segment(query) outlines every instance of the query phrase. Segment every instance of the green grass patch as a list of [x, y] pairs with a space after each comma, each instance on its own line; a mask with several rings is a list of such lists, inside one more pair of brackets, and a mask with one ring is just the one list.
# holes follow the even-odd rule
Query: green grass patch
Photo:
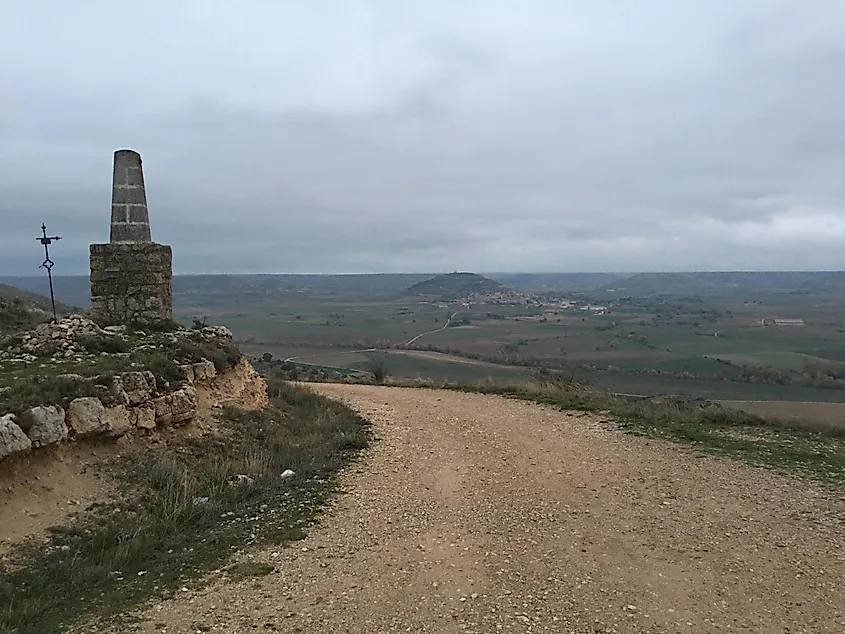
[[748, 366], [764, 368], [773, 367], [777, 369], [800, 372], [807, 363], [829, 363], [828, 359], [790, 351], [769, 351], [756, 353], [714, 353], [708, 356], [714, 359], [721, 359], [738, 366]]
[[[715, 374], [723, 372], [730, 367], [730, 362], [720, 362], [717, 358], [712, 358], [693, 356], [683, 358], [660, 361], [641, 366], [647, 369], [658, 370], [662, 372], [700, 374]], [[632, 364], [631, 368], [635, 369], [639, 367]]]
[[[256, 412], [227, 409], [222, 413], [219, 434], [126, 456], [108, 467], [122, 482], [120, 498], [94, 507], [70, 524], [53, 530], [46, 545], [40, 540], [20, 546], [0, 571], [0, 632], [44, 634], [64, 631], [68, 625], [86, 618], [105, 619], [117, 617], [149, 600], [164, 599], [184, 585], [199, 584], [208, 573], [223, 568], [236, 551], [302, 539], [328, 497], [336, 488], [336, 474], [368, 444], [371, 436], [366, 422], [349, 409], [308, 390], [278, 381], [271, 382], [271, 406]], [[265, 565], [236, 564], [227, 571], [239, 577], [273, 574]], [[287, 468], [296, 472], [292, 479], [281, 476]]]
[[12, 413], [19, 415], [30, 408], [40, 405], [54, 405], [65, 407], [72, 399], [96, 395], [96, 385], [105, 385], [112, 375], [87, 376], [60, 374], [53, 372], [46, 372], [41, 368], [29, 368], [15, 374], [7, 389], [0, 394], [0, 414]]
[[95, 385], [106, 385], [115, 375], [129, 371], [150, 370], [155, 376], [159, 391], [166, 392], [185, 377], [179, 365], [199, 362], [205, 359], [213, 362], [219, 373], [235, 366], [242, 356], [238, 347], [229, 341], [204, 339], [199, 332], [185, 331], [178, 336], [169, 333], [113, 335], [79, 336], [72, 341], [79, 356], [57, 359], [44, 355], [26, 366], [10, 363], [0, 371], [0, 386], [7, 389], [0, 391], [0, 414], [13, 413], [19, 415], [29, 408], [41, 405], [56, 405], [65, 407], [75, 398], [97, 395]]

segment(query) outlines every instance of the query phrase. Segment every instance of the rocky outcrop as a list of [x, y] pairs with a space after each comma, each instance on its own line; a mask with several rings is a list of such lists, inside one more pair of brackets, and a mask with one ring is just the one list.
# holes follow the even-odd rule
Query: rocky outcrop
[[105, 335], [112, 334], [102, 330], [96, 323], [81, 315], [75, 314], [57, 321], [39, 325], [35, 330], [22, 333], [21, 338], [21, 347], [24, 353], [37, 355], [58, 353], [62, 356], [71, 356], [77, 351], [72, 344], [73, 340], [81, 336]]
[[130, 411], [130, 423], [132, 427], [143, 430], [149, 431], [156, 428], [155, 408], [150, 403], [143, 406], [132, 408]]
[[125, 401], [124, 405], [135, 406], [150, 401], [156, 394], [156, 381], [154, 375], [149, 371], [142, 372], [136, 371], [123, 373], [120, 377], [121, 392]]
[[203, 326], [200, 330], [204, 337], [212, 339], [233, 341], [233, 334], [226, 326], [218, 325], [214, 325], [212, 326]]
[[[113, 377], [108, 386], [101, 386], [98, 396], [89, 396], [72, 399], [66, 410], [53, 404], [30, 408], [18, 419], [11, 413], [0, 418], [0, 458], [69, 440], [79, 440], [93, 437], [118, 438], [137, 430], [147, 434], [161, 426], [189, 424], [197, 415], [198, 399], [197, 389], [186, 381], [181, 387], [163, 395], [158, 392], [154, 375], [147, 371], [129, 371]], [[205, 383], [211, 375], [204, 363], [201, 375]], [[212, 371], [215, 366], [209, 362]]]
[[[0, 410], [0, 458], [56, 445], [65, 441], [78, 441], [96, 438], [111, 439], [133, 434], [149, 435], [166, 426], [189, 424], [197, 418], [199, 409], [210, 411], [224, 403], [244, 402], [248, 408], [266, 406], [266, 386], [245, 357], [235, 363], [231, 331], [221, 326], [146, 332], [124, 326], [100, 326], [84, 316], [72, 315], [16, 336], [8, 346], [0, 350], [0, 367], [20, 365], [32, 367], [36, 362], [45, 370], [44, 380], [62, 381], [58, 393], [67, 394], [65, 401], [39, 404], [15, 416], [11, 413], [13, 400], [6, 400], [7, 410]], [[175, 375], [166, 365], [168, 358], [174, 360], [182, 376]], [[144, 369], [149, 358], [156, 362], [157, 374]], [[225, 358], [226, 370], [220, 372], [220, 358]], [[126, 370], [113, 376], [115, 365]], [[14, 386], [4, 385], [0, 390], [10, 391]], [[96, 375], [91, 369], [102, 367], [102, 372]]]
[[81, 397], [73, 400], [68, 407], [66, 417], [66, 424], [74, 437], [81, 438], [106, 432], [106, 425], [105, 421], [106, 409], [100, 399], [96, 397]]
[[156, 425], [164, 425], [185, 423], [191, 420], [195, 415], [198, 403], [197, 392], [193, 386], [187, 386], [172, 393], [158, 397], [153, 401], [155, 421]]
[[[170, 332], [157, 334], [153, 332], [130, 331], [125, 325], [100, 326], [89, 318], [78, 314], [73, 314], [54, 322], [41, 324], [33, 330], [22, 332], [14, 345], [0, 349], [0, 363], [6, 362], [24, 365], [48, 358], [52, 361], [83, 363], [105, 353], [98, 350], [89, 350], [88, 345], [93, 340], [101, 340], [109, 350], [119, 349], [122, 341], [125, 345], [131, 338], [135, 345], [160, 344], [162, 339], [174, 342], [184, 338], [209, 342], [230, 343], [234, 339], [231, 331], [223, 326], [208, 326], [198, 329], [177, 329]], [[125, 353], [115, 352], [118, 356]]]
[[16, 422], [16, 418], [13, 414], [9, 414], [0, 418], [0, 459], [19, 453], [23, 453], [29, 451], [31, 447], [31, 441], [21, 428]]
[[121, 437], [130, 431], [132, 427], [131, 422], [132, 417], [127, 406], [121, 404], [107, 409], [104, 417], [105, 431], [106, 435], [113, 438]]
[[65, 409], [52, 405], [29, 408], [21, 418], [21, 426], [30, 440], [33, 448], [42, 447], [60, 442], [68, 438], [68, 428], [65, 422]]
[[193, 381], [201, 383], [209, 381], [214, 379], [217, 373], [214, 363], [206, 360], [192, 365]]
[[174, 424], [187, 422], [194, 418], [198, 402], [196, 389], [190, 385], [171, 394], [171, 423]]

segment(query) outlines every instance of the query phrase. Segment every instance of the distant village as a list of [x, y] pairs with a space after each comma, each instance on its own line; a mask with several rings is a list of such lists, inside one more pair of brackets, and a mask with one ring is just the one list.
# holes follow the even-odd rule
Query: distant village
[[501, 305], [520, 306], [544, 308], [569, 309], [587, 311], [599, 315], [608, 314], [609, 306], [579, 302], [574, 300], [558, 299], [543, 299], [533, 294], [509, 290], [502, 290], [488, 293], [474, 293], [462, 298], [449, 302], [441, 301], [434, 304], [440, 308], [449, 308], [458, 305], [467, 309], [474, 305]]
[[[468, 310], [474, 305], [503, 305], [518, 306], [565, 310], [576, 310], [588, 312], [594, 315], [605, 315], [611, 313], [611, 306], [566, 299], [544, 299], [532, 294], [507, 289], [498, 291], [483, 293], [473, 293], [465, 297], [450, 301], [441, 300], [433, 304], [444, 309], [459, 306]], [[796, 327], [806, 325], [804, 320], [799, 318], [781, 318], [766, 318], [759, 320], [762, 326]]]

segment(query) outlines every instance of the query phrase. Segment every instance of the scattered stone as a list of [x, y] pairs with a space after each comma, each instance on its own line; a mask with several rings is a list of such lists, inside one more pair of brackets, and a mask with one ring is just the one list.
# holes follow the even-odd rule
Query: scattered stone
[[290, 469], [285, 469], [282, 473], [280, 477], [283, 480], [287, 480], [292, 478], [296, 475], [294, 471]]
[[80, 315], [71, 315], [60, 319], [56, 322], [41, 324], [32, 331], [21, 334], [22, 348], [26, 352], [38, 355], [53, 354], [57, 349], [66, 348], [75, 338], [103, 334], [102, 329], [94, 322]]
[[131, 428], [131, 420], [126, 406], [121, 404], [106, 409], [104, 420], [107, 434], [112, 437], [120, 437], [126, 434]]
[[30, 408], [21, 418], [23, 424], [21, 426], [32, 443], [33, 448], [41, 447], [60, 442], [68, 438], [68, 429], [65, 422], [65, 414], [64, 409], [53, 405]]
[[183, 378], [188, 384], [193, 385], [195, 380], [194, 367], [192, 364], [184, 364], [178, 366]]
[[121, 376], [114, 376], [109, 383], [109, 390], [115, 402], [119, 404], [128, 405], [130, 401], [129, 396], [125, 390], [123, 385]]
[[171, 394], [171, 423], [180, 423], [192, 420], [195, 416], [198, 402], [196, 389], [191, 386], [187, 386]]
[[214, 379], [216, 375], [216, 369], [213, 363], [207, 360], [204, 360], [200, 362], [193, 364], [193, 368], [194, 380], [198, 383], [209, 381]]
[[152, 406], [140, 406], [138, 407], [131, 408], [130, 413], [131, 422], [132, 426], [140, 429], [151, 430], [156, 428], [156, 409]]
[[166, 395], [163, 395], [153, 400], [153, 404], [155, 413], [155, 419], [156, 425], [168, 425], [172, 423], [172, 397], [171, 393]]
[[64, 374], [60, 374], [55, 378], [61, 379], [77, 381], [81, 382], [87, 380], [82, 375], [75, 373], [66, 373]]
[[101, 401], [95, 397], [83, 397], [72, 400], [68, 407], [66, 419], [66, 424], [77, 438], [99, 434], [107, 431], [107, 425], [105, 421], [106, 409]]
[[4, 416], [0, 417], [0, 459], [14, 454], [26, 452], [31, 449], [31, 441], [16, 422], [16, 418], [12, 413]]
[[226, 326], [206, 326], [201, 329], [202, 335], [207, 338], [216, 339], [233, 340], [233, 334]]
[[235, 476], [235, 479], [229, 482], [230, 486], [252, 485], [255, 482], [253, 478], [247, 475], [243, 474], [239, 474]]
[[132, 406], [147, 402], [153, 398], [156, 388], [154, 377], [152, 373], [137, 371], [121, 373], [120, 381], [123, 391], [126, 395], [126, 400], [125, 404]]

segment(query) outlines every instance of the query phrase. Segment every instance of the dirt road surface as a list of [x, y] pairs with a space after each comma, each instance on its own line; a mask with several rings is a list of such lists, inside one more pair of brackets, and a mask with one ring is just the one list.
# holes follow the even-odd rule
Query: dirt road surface
[[480, 395], [368, 386], [325, 385], [314, 388], [353, 406], [374, 423], [378, 440], [362, 462], [343, 475], [343, 494], [307, 539], [285, 548], [256, 553], [255, 560], [273, 563], [277, 571], [264, 577], [233, 583], [220, 580], [199, 593], [186, 592], [143, 613], [140, 632], [461, 633], [524, 632], [587, 633], [844, 632], [845, 624], [845, 498], [816, 486], [667, 443], [622, 435], [595, 416], [563, 413], [533, 404]]

